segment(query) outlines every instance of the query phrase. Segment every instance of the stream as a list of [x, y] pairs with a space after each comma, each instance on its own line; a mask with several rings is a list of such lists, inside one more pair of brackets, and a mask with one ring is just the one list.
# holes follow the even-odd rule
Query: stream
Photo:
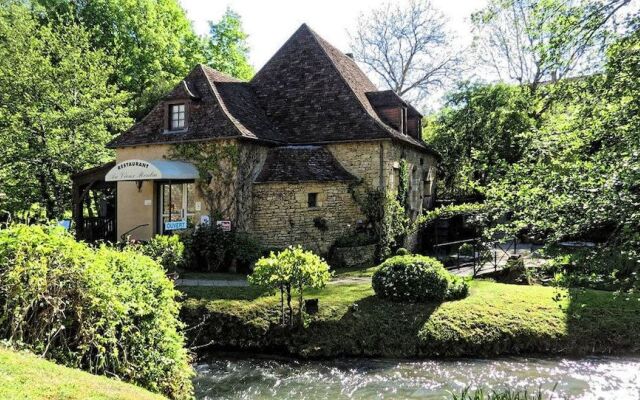
[[343, 359], [328, 361], [307, 361], [279, 359], [225, 357], [197, 365], [194, 382], [197, 399], [418, 399], [451, 399], [451, 392], [458, 394], [466, 387], [494, 390], [503, 389], [525, 389], [532, 393], [542, 391], [544, 399], [640, 399], [640, 357], [619, 357], [599, 356], [578, 358], [547, 358], [517, 357], [489, 359], [428, 360], [424, 361], [357, 359]]

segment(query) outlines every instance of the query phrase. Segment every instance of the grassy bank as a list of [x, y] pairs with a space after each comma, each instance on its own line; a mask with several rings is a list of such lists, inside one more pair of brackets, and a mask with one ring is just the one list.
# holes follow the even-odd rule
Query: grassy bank
[[148, 399], [163, 399], [164, 397], [153, 394], [135, 386], [101, 376], [97, 376], [81, 371], [60, 366], [27, 353], [10, 350], [4, 347], [0, 347], [0, 399], [47, 399], [51, 400], [84, 399], [117, 399], [121, 400]]
[[320, 299], [320, 312], [310, 318], [307, 328], [291, 330], [277, 326], [278, 297], [269, 296], [254, 288], [181, 288], [188, 296], [183, 308], [182, 317], [191, 327], [202, 322], [201, 327], [190, 332], [193, 344], [213, 343], [211, 350], [218, 348], [266, 352], [282, 352], [305, 357], [359, 356], [398, 357], [485, 356], [528, 353], [570, 354], [640, 352], [640, 337], [632, 333], [640, 330], [640, 298], [593, 290], [569, 290], [538, 286], [520, 286], [499, 284], [487, 281], [476, 281], [471, 284], [470, 294], [466, 299], [438, 304], [403, 304], [384, 301], [375, 297], [370, 285], [366, 283], [331, 285], [319, 292], [306, 295]]

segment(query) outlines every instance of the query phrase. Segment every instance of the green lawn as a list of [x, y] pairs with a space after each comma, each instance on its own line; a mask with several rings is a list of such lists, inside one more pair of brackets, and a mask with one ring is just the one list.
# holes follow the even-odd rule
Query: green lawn
[[14, 351], [0, 346], [0, 399], [36, 399], [59, 400], [110, 399], [134, 400], [141, 399], [165, 399], [161, 396], [153, 394], [141, 388], [112, 379], [101, 376], [96, 376], [82, 371], [64, 367], [42, 359], [29, 353]]
[[307, 328], [290, 330], [277, 327], [279, 299], [252, 288], [181, 288], [187, 296], [183, 309], [183, 319], [193, 326], [207, 314], [207, 325], [197, 331], [197, 343], [215, 342], [217, 347], [262, 351], [284, 351], [303, 356], [383, 356], [396, 357], [485, 356], [526, 353], [575, 354], [640, 351], [640, 337], [632, 333], [640, 331], [640, 299], [637, 295], [625, 296], [603, 291], [508, 285], [485, 281], [473, 281], [467, 299], [436, 304], [401, 304], [377, 299], [368, 283], [330, 285], [321, 291], [309, 292], [305, 296], [319, 298], [320, 312], [309, 319]]
[[210, 280], [247, 280], [247, 275], [236, 273], [228, 273], [194, 272], [184, 272], [179, 274], [179, 278], [182, 279]]

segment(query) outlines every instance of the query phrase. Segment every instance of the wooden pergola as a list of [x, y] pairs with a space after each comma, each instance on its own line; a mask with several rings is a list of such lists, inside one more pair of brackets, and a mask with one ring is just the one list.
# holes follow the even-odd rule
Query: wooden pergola
[[77, 239], [92, 242], [102, 240], [116, 243], [116, 182], [105, 182], [105, 176], [114, 165], [115, 161], [82, 171], [72, 176], [73, 186], [73, 206], [72, 213]]

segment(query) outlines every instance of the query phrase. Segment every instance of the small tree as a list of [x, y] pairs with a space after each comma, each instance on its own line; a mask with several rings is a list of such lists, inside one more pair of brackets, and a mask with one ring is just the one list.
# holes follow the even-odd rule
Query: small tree
[[303, 306], [304, 301], [303, 294], [305, 289], [319, 289], [324, 287], [331, 277], [328, 264], [321, 258], [312, 252], [303, 250], [300, 246], [291, 246], [277, 253], [272, 252], [268, 257], [264, 257], [257, 261], [253, 272], [249, 277], [250, 284], [280, 291], [281, 321], [284, 326], [285, 322], [284, 298], [286, 294], [289, 317], [289, 323], [292, 323], [291, 289], [295, 288], [298, 292], [298, 307], [300, 322], [304, 323]]

